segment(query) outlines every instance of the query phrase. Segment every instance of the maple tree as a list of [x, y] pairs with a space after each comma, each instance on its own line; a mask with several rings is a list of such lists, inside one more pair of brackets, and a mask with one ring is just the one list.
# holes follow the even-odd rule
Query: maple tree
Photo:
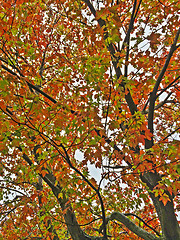
[[[180, 116], [179, 105], [180, 91], [179, 84], [180, 54], [179, 1], [171, 0], [145, 0], [122, 1], [98, 0], [37, 0], [0, 0], [0, 153], [1, 239], [72, 239], [76, 240], [95, 239], [115, 239], [176, 240], [180, 239], [180, 230], [177, 216], [180, 206], [179, 192], [180, 186], [179, 176], [180, 172], [179, 151]], [[99, 169], [99, 181], [89, 173], [89, 163]]]

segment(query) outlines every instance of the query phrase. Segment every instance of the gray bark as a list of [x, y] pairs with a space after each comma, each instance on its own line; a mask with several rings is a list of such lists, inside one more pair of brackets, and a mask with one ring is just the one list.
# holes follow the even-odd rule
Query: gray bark
[[146, 231], [140, 227], [138, 226], [134, 223], [128, 218], [123, 214], [119, 212], [114, 212], [110, 215], [109, 220], [116, 220], [124, 224], [127, 228], [133, 232], [138, 236], [144, 239], [145, 240], [159, 240], [163, 238], [161, 238], [156, 236], [151, 233], [150, 233]]

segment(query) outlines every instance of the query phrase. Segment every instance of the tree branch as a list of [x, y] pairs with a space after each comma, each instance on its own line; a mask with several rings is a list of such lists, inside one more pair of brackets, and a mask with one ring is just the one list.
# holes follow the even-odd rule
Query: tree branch
[[173, 86], [172, 85], [180, 78], [180, 76], [179, 76], [174, 80], [167, 86], [163, 89], [161, 91], [158, 95], [157, 93], [156, 99], [157, 98], [169, 88]]
[[146, 231], [138, 226], [134, 223], [128, 218], [123, 214], [119, 212], [113, 212], [107, 220], [108, 221], [116, 220], [124, 224], [127, 228], [133, 232], [138, 236], [144, 239], [145, 240], [157, 240], [161, 238], [157, 237], [153, 234]]
[[[137, 4], [137, 0], [135, 0], [134, 3], [132, 12], [130, 21], [128, 30], [126, 36], [122, 45], [122, 50], [125, 46], [125, 43], [127, 43], [127, 48], [125, 61], [125, 67], [124, 76], [127, 77], [128, 75], [128, 65], [126, 63], [128, 61], [129, 57], [129, 48], [130, 38], [130, 34], [133, 28], [134, 22], [140, 7], [142, 0], [140, 0], [139, 5], [138, 3], [137, 11], [136, 8]], [[135, 11], [136, 9], [136, 13]]]
[[144, 226], [145, 225], [152, 230], [159, 236], [160, 236], [159, 232], [158, 232], [144, 221], [144, 220], [135, 214], [131, 213], [127, 213], [123, 215], [128, 216], [133, 216], [140, 220], [142, 223], [143, 221]]
[[86, 183], [95, 191], [98, 196], [100, 202], [102, 214], [103, 226], [103, 232], [104, 238], [102, 239], [107, 240], [107, 236], [106, 223], [106, 219], [104, 205], [103, 200], [99, 191], [99, 189], [96, 189], [92, 183], [75, 167], [73, 165], [70, 160], [69, 156], [64, 146], [61, 143], [61, 146], [63, 149], [65, 153], [67, 162], [72, 169], [81, 176]]
[[[160, 93], [156, 95], [156, 99], [157, 98], [162, 94], [168, 89], [173, 86], [173, 85], [180, 77], [179, 75], [178, 77], [169, 84], [168, 83], [168, 87], [167, 85], [164, 89], [160, 90]], [[147, 106], [150, 100], [150, 96], [144, 106], [143, 111], [142, 109], [142, 113], [146, 113], [145, 114], [149, 112], [150, 111], [146, 111]]]
[[[107, 48], [111, 55], [112, 61], [115, 71], [117, 79], [119, 79], [121, 75], [122, 77], [122, 72], [119, 66], [118, 65], [119, 61], [119, 57], [116, 57], [115, 54], [116, 52], [114, 47], [112, 43], [113, 42], [108, 42], [107, 47]], [[137, 107], [133, 100], [129, 90], [128, 89], [128, 93], [125, 96], [125, 98], [129, 108], [132, 115], [137, 111]], [[106, 25], [106, 23], [103, 19], [99, 18], [98, 20], [97, 18], [98, 23], [101, 28], [104, 27], [104, 40], [106, 41], [108, 38], [108, 33]], [[94, 17], [96, 17], [96, 11], [93, 6], [89, 0], [82, 0], [86, 3]], [[123, 82], [122, 85], [125, 89], [125, 85]], [[136, 3], [136, 0], [135, 1]]]
[[[175, 101], [173, 100], [168, 100], [168, 99], [172, 94], [172, 92], [170, 92], [165, 99], [158, 104], [154, 107], [154, 110], [156, 110], [160, 108], [166, 104], [167, 103], [175, 103]], [[148, 111], [143, 111], [143, 114], [146, 114], [150, 111], [146, 110]]]
[[[168, 55], [167, 56], [165, 63], [158, 77], [152, 92], [151, 91], [150, 100], [149, 108], [148, 119], [148, 128], [152, 134], [153, 132], [153, 124], [154, 112], [155, 102], [157, 98], [157, 95], [156, 95], [160, 84], [162, 80], [168, 66], [170, 61], [173, 54], [177, 48], [176, 43], [177, 45], [178, 38], [180, 34], [180, 28], [179, 28], [176, 34], [173, 44], [172, 44]], [[151, 140], [146, 140], [146, 149], [148, 149], [152, 147], [153, 145], [153, 138], [152, 136]]]
[[163, 141], [167, 139], [167, 138], [171, 136], [177, 131], [180, 129], [180, 127], [177, 128], [166, 136], [163, 140]]
[[[53, 103], [56, 104], [57, 102], [56, 100], [44, 92], [40, 89], [38, 88], [40, 87], [35, 86], [26, 80], [26, 82], [30, 90], [34, 89], [36, 91], [41, 94], [48, 99]], [[94, 129], [98, 135], [105, 139], [105, 140], [109, 145], [111, 142], [111, 140], [109, 139], [104, 135], [101, 136], [100, 131], [101, 130]], [[19, 78], [20, 78], [17, 74], [5, 66], [3, 65], [1, 65], [3, 69], [4, 69], [9, 72], [9, 73], [14, 75], [18, 77]], [[116, 144], [114, 144], [114, 149], [116, 150], [123, 155], [124, 155], [122, 151], [120, 150]], [[76, 115], [79, 113], [71, 109], [71, 113]], [[127, 162], [130, 167], [132, 165], [128, 162]], [[29, 164], [32, 164], [30, 161]], [[85, 121], [84, 119], [81, 121]], [[21, 151], [20, 147], [19, 150]], [[10, 137], [9, 140], [11, 140]], [[23, 157], [26, 158], [26, 156]], [[29, 161], [29, 159], [26, 160]]]

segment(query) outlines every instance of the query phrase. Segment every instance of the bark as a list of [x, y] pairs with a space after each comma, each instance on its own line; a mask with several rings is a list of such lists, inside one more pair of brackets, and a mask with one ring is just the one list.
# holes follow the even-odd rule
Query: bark
[[[149, 194], [151, 198], [156, 209], [161, 226], [163, 235], [165, 240], [176, 240], [174, 239], [180, 240], [180, 229], [175, 213], [173, 203], [173, 199], [169, 192], [166, 192], [170, 199], [165, 206], [164, 205], [159, 199], [158, 197], [155, 197], [152, 191], [161, 179], [159, 175], [157, 173], [153, 173], [147, 172], [141, 177], [142, 181], [146, 183], [150, 190]], [[157, 98], [157, 92], [160, 84], [167, 69], [172, 56], [178, 46], [176, 46], [180, 33], [180, 28], [179, 28], [174, 39], [174, 41], [172, 45], [171, 46], [170, 50], [163, 67], [157, 79], [150, 97], [149, 111], [148, 116], [148, 127], [150, 130], [152, 134], [153, 132], [154, 123], [153, 120], [154, 118], [155, 102]], [[145, 148], [148, 149], [152, 147], [154, 143], [153, 142], [153, 136], [151, 140], [146, 140]]]
[[169, 202], [169, 200], [165, 206], [164, 206], [162, 202], [156, 197], [153, 196], [155, 195], [150, 193], [151, 199], [152, 199], [156, 209], [161, 225], [163, 235], [165, 240], [176, 240], [174, 239], [180, 240], [180, 229], [175, 213], [173, 203], [173, 201]]
[[180, 240], [180, 229], [175, 213], [173, 202], [173, 198], [167, 191], [166, 193], [169, 197], [171, 201], [168, 201], [166, 205], [164, 207], [164, 204], [160, 201], [158, 197], [155, 197], [153, 192], [152, 191], [157, 184], [159, 180], [161, 180], [160, 176], [156, 173], [145, 173], [141, 178], [144, 183], [146, 183], [149, 189], [149, 194], [151, 198], [156, 209], [161, 226], [163, 238], [165, 240], [176, 240], [174, 239]]
[[133, 232], [138, 236], [144, 239], [145, 240], [154, 240], [163, 239], [161, 238], [160, 238], [146, 231], [138, 226], [134, 223], [128, 218], [123, 214], [119, 212], [113, 212], [109, 218], [109, 220], [116, 220], [124, 224], [127, 228]]

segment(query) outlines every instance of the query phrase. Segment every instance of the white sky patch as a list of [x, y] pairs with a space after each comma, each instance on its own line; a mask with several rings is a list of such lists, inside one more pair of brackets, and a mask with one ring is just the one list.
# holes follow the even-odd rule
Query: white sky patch
[[[101, 179], [101, 177], [102, 169], [96, 168], [94, 165], [94, 164], [87, 163], [87, 166], [89, 170], [90, 175], [99, 182]], [[76, 150], [75, 155], [75, 159], [79, 161], [82, 161], [84, 159], [84, 155], [83, 152], [79, 151], [81, 150]]]

